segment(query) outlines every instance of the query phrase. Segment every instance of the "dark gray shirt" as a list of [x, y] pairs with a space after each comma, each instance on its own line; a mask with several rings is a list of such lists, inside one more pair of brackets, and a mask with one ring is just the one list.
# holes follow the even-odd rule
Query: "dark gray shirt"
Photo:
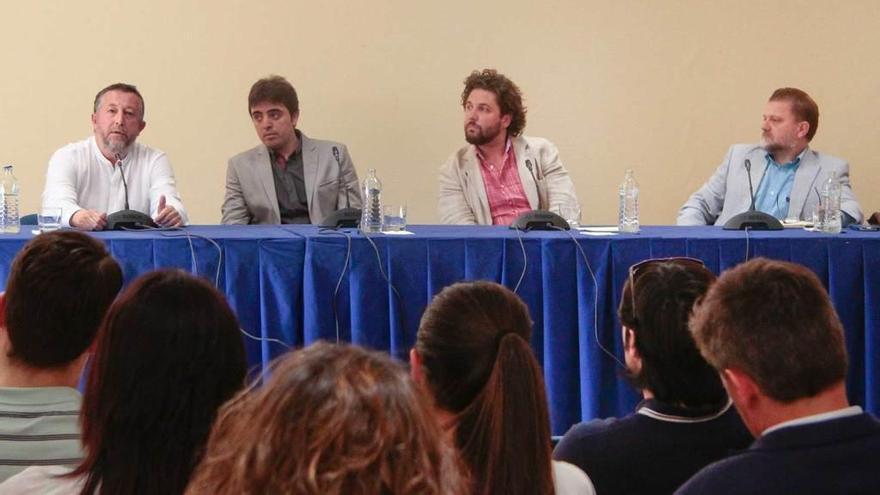
[[309, 213], [304, 181], [303, 162], [301, 146], [288, 157], [284, 165], [280, 165], [276, 153], [270, 150], [270, 159], [272, 163], [272, 169], [281, 220], [281, 224], [306, 224], [310, 223]]

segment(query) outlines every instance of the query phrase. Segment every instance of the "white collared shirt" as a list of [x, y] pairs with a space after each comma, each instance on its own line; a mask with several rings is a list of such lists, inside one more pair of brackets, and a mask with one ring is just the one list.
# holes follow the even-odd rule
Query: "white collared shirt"
[[188, 218], [176, 187], [175, 177], [168, 159], [164, 153], [136, 142], [131, 145], [121, 167], [117, 167], [101, 153], [93, 136], [84, 140], [66, 145], [55, 152], [49, 161], [42, 201], [44, 207], [62, 207], [62, 224], [70, 227], [70, 217], [79, 209], [89, 209], [108, 214], [125, 209], [125, 189], [121, 174], [124, 173], [128, 191], [129, 208], [156, 217], [160, 195], [165, 195], [167, 205], [175, 208], [180, 214], [184, 224], [188, 223]]

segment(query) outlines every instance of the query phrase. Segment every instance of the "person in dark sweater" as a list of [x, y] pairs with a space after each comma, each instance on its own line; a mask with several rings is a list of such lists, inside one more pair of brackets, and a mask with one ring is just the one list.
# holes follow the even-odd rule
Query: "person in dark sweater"
[[584, 470], [593, 482], [599, 495], [620, 494], [669, 494], [703, 467], [749, 445], [752, 439], [733, 407], [716, 372], [701, 356], [688, 330], [688, 321], [695, 301], [703, 296], [716, 277], [699, 260], [687, 258], [646, 260], [630, 267], [628, 279], [624, 286], [619, 310], [626, 363], [626, 375], [633, 386], [640, 390], [644, 398], [633, 413], [622, 418], [598, 419], [575, 425], [565, 435], [554, 451], [554, 458], [574, 464]]
[[821, 282], [809, 269], [796, 264], [757, 258], [725, 272], [697, 307], [690, 323], [693, 335], [702, 353], [716, 369], [746, 425], [757, 439], [748, 450], [708, 466], [681, 487], [678, 494], [842, 494], [855, 495], [880, 493], [880, 421], [857, 406], [850, 406], [846, 395], [845, 382], [847, 363], [843, 327]]

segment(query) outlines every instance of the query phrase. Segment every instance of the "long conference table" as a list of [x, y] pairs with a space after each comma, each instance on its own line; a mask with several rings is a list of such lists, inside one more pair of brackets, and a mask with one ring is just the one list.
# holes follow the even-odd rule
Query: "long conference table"
[[[351, 342], [386, 351], [404, 361], [414, 341], [422, 311], [439, 290], [457, 281], [484, 279], [501, 283], [516, 291], [527, 302], [534, 324], [531, 344], [544, 370], [554, 435], [563, 434], [571, 424], [592, 418], [627, 414], [640, 398], [623, 380], [620, 366], [603, 348], [621, 359], [620, 326], [615, 312], [630, 264], [649, 258], [687, 256], [701, 259], [715, 274], [757, 255], [795, 262], [811, 268], [824, 283], [844, 324], [850, 364], [847, 385], [850, 401], [880, 414], [880, 359], [876, 355], [880, 340], [880, 233], [850, 231], [833, 235], [793, 230], [745, 233], [712, 227], [645, 227], [636, 235], [591, 236], [576, 232], [520, 232], [498, 227], [410, 226], [411, 235], [364, 235], [354, 230], [329, 231], [310, 226], [192, 226], [176, 232], [95, 232], [123, 267], [126, 284], [142, 273], [159, 268], [178, 267], [216, 282], [239, 317], [250, 364], [257, 370], [288, 350], [322, 340]], [[34, 234], [24, 232], [0, 235], [0, 280], [4, 285], [14, 255]]]

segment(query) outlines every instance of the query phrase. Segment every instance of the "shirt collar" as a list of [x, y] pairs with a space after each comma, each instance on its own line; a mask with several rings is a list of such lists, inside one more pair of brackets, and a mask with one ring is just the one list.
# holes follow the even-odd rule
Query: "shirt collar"
[[862, 413], [862, 408], [859, 406], [851, 406], [831, 411], [802, 417], [776, 424], [766, 429], [762, 432], [762, 436], [777, 430], [788, 427], [817, 423], [834, 419], [858, 415]]
[[781, 168], [792, 166], [797, 166], [808, 149], [806, 146], [796, 157], [795, 159], [788, 163], [782, 165], [777, 163], [770, 152], [766, 152], [766, 157], [769, 163]]
[[718, 406], [712, 406], [696, 408], [683, 407], [661, 402], [655, 399], [650, 399], [642, 401], [637, 408], [636, 413], [642, 415], [661, 421], [675, 423], [699, 423], [713, 420], [725, 414], [732, 406], [732, 401], [728, 398], [726, 402], [719, 408]]
[[[510, 152], [512, 145], [512, 139], [508, 136], [506, 140], [503, 159], [502, 160], [502, 164], [505, 163]], [[485, 162], [485, 158], [481, 151], [479, 146], [474, 145], [476, 155], [481, 162]]]
[[[300, 154], [302, 149], [302, 136], [301, 132], [297, 129], [294, 130], [297, 138], [297, 145], [296, 149], [292, 152], [290, 156], [286, 157], [285, 162], [290, 162], [290, 160]], [[270, 148], [267, 147], [270, 157], [271, 163], [276, 163], [276, 152]]]

